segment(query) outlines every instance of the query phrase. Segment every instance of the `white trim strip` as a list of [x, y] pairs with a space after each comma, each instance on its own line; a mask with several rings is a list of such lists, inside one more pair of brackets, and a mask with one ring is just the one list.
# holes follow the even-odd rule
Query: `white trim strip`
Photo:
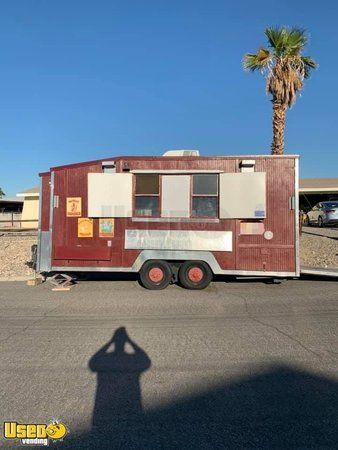
[[132, 222], [164, 222], [164, 223], [169, 222], [174, 222], [195, 223], [218, 223], [221, 221], [217, 218], [178, 218], [180, 217], [174, 218], [167, 217], [161, 218], [163, 217], [155, 218], [150, 218], [144, 217], [146, 218], [138, 217], [132, 217]]
[[331, 192], [338, 193], [338, 187], [336, 186], [337, 187], [321, 188], [299, 188], [299, 192], [300, 194], [313, 193]]
[[[51, 271], [64, 272], [121, 272], [134, 273], [139, 272], [131, 267], [91, 267], [87, 266], [83, 267], [56, 266], [51, 267]], [[295, 272], [272, 272], [256, 271], [234, 270], [224, 270], [222, 271], [218, 271], [216, 275], [233, 275], [249, 277], [279, 277], [283, 278], [288, 277], [298, 277]]]
[[217, 173], [222, 173], [225, 171], [219, 170], [207, 170], [203, 169], [197, 170], [183, 170], [177, 169], [179, 170], [169, 169], [164, 169], [152, 170], [154, 169], [146, 170], [140, 170], [136, 169], [138, 170], [133, 170], [129, 171], [132, 173], [139, 174], [145, 173], [146, 175], [147, 173], [152, 174], [154, 173], [159, 174], [180, 174], [201, 173], [212, 173], [219, 174]]
[[39, 191], [34, 193], [17, 193], [16, 196], [19, 197], [39, 197], [40, 195]]
[[295, 215], [294, 217], [295, 227], [294, 234], [295, 232], [295, 263], [296, 275], [300, 277], [300, 239], [299, 232], [300, 234], [299, 225], [299, 161], [297, 158], [295, 161], [294, 173], [295, 181], [295, 191], [294, 195], [295, 201], [295, 207], [294, 211]]

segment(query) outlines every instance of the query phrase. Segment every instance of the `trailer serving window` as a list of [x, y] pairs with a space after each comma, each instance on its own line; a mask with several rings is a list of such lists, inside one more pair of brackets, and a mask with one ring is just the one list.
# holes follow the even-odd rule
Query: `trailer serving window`
[[218, 215], [218, 174], [197, 174], [191, 175], [184, 174], [180, 175], [154, 174], [138, 174], [135, 176], [134, 201], [134, 216], [139, 217], [154, 217], [199, 218], [203, 217], [208, 218], [216, 218]]
[[159, 202], [160, 198], [159, 191], [159, 174], [141, 174], [136, 176], [135, 187], [135, 216], [148, 217], [159, 217]]
[[192, 199], [192, 217], [209, 217], [216, 218], [218, 215], [218, 174], [197, 174], [192, 176], [193, 180]]

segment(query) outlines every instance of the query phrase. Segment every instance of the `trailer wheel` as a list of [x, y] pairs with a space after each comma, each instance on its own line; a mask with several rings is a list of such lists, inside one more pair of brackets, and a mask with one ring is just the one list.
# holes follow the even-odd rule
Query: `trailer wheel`
[[203, 289], [207, 287], [210, 283], [212, 279], [213, 275], [209, 265], [202, 261], [188, 261], [183, 263], [179, 271], [179, 281], [185, 288], [190, 289]]
[[154, 260], [152, 261], [147, 261], [142, 267], [139, 273], [140, 277], [141, 284], [146, 288], [152, 290], [161, 290], [166, 288], [169, 284], [172, 278], [172, 272], [169, 264], [166, 261]]

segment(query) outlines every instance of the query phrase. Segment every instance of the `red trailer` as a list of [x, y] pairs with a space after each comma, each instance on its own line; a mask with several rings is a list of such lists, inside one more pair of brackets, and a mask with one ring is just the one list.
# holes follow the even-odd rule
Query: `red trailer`
[[202, 157], [196, 151], [173, 151], [159, 157], [118, 157], [50, 168], [49, 172], [41, 173], [40, 214], [37, 259], [37, 270], [42, 273], [98, 272], [138, 272], [143, 286], [152, 289], [161, 289], [177, 279], [187, 288], [198, 289], [206, 287], [214, 275], [296, 277], [300, 276], [299, 257], [298, 187], [298, 155], [271, 156], [266, 155]]

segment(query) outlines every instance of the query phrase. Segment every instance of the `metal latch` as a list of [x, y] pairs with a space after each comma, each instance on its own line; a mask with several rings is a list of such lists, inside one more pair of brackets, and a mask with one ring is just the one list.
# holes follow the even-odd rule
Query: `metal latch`
[[295, 208], [295, 196], [291, 196], [290, 198], [289, 196], [289, 208], [290, 210], [294, 210]]
[[59, 195], [54, 195], [54, 197], [53, 204], [54, 208], [58, 208], [59, 206]]

